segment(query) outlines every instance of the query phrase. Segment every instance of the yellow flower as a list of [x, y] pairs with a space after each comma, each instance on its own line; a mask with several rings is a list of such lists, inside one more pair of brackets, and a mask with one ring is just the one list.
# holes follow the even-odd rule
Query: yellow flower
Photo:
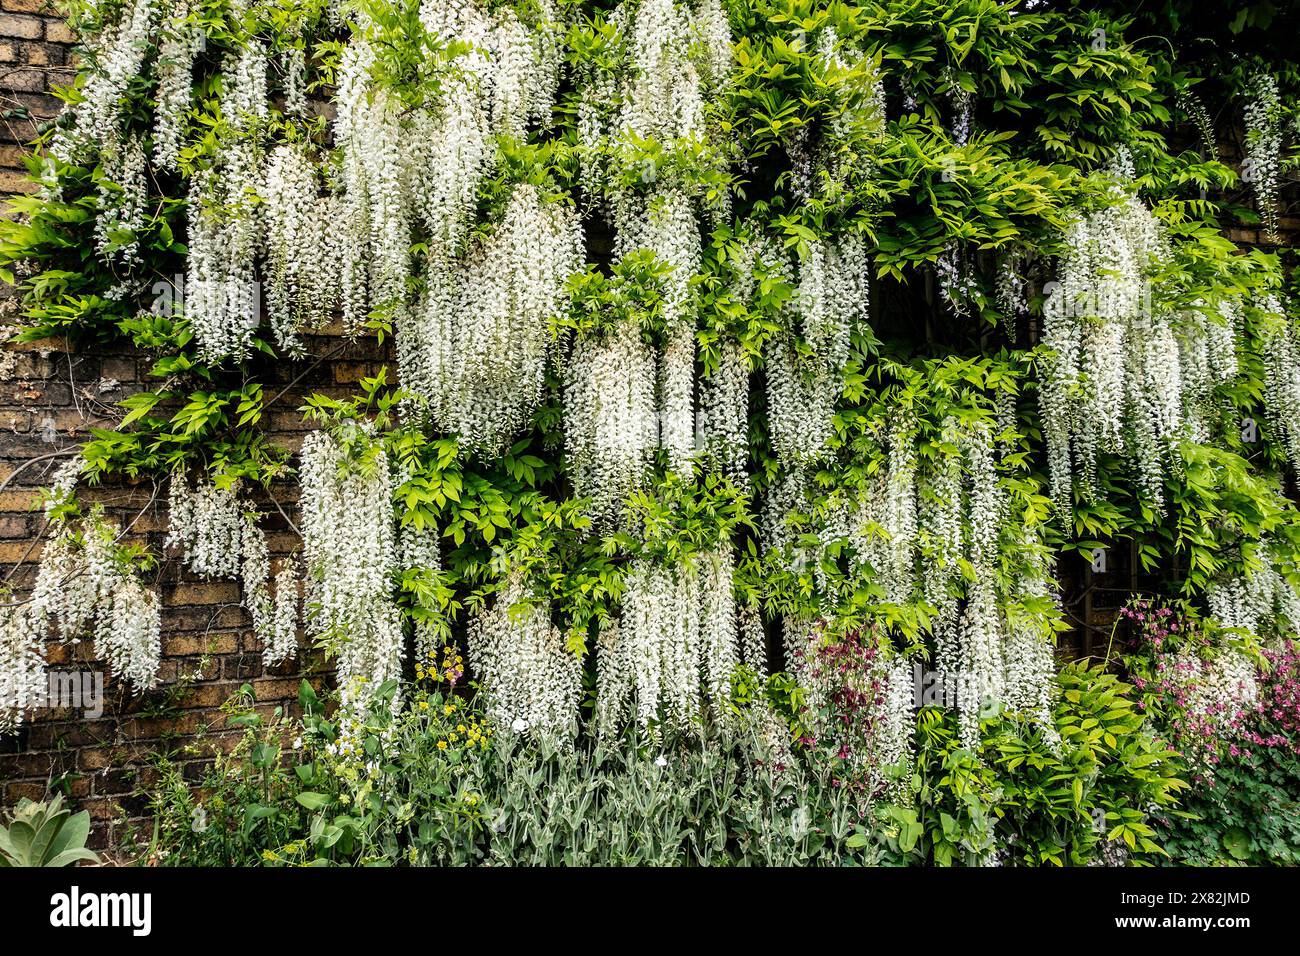
[[427, 701], [420, 701], [420, 708], [423, 710], [427, 710], [429, 705]]
[[447, 749], [447, 740], [439, 740], [437, 744], [438, 749], [443, 750]]

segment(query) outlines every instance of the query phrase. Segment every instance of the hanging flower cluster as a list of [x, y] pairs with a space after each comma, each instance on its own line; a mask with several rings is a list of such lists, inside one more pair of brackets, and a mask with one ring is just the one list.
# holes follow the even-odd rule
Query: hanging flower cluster
[[[705, 98], [724, 84], [732, 66], [731, 36], [726, 16], [717, 0], [705, 0], [694, 7], [669, 0], [644, 0], [632, 7], [620, 5], [608, 20], [616, 28], [618, 66], [611, 70], [596, 67], [579, 79], [581, 91], [578, 125], [582, 145], [584, 183], [595, 196], [608, 197], [615, 233], [615, 255], [620, 259], [637, 250], [647, 250], [668, 268], [663, 306], [664, 342], [656, 373], [658, 443], [666, 451], [670, 470], [690, 474], [696, 450], [696, 350], [691, 282], [701, 268], [702, 244], [697, 212], [698, 187], [673, 168], [673, 156], [717, 149], [705, 122]], [[614, 174], [620, 173], [636, 183], [630, 188], [615, 188]], [[663, 153], [647, 152], [646, 144], [656, 144]]]
[[420, 7], [420, 20], [427, 33], [426, 57], [448, 60], [437, 97], [417, 104], [403, 103], [382, 79], [376, 45], [385, 42], [363, 15], [341, 65], [335, 138], [343, 149], [345, 256], [342, 267], [344, 323], [348, 329], [358, 329], [372, 308], [392, 308], [399, 331], [408, 318], [417, 328], [411, 334], [417, 342], [430, 336], [423, 316], [406, 316], [406, 284], [413, 274], [410, 247], [417, 227], [426, 234], [434, 271], [445, 268], [470, 223], [478, 185], [494, 159], [496, 136], [522, 136], [528, 124], [547, 119], [558, 85], [560, 57], [554, 10], [549, 2], [537, 5], [537, 26], [525, 25], [509, 7], [490, 10], [477, 3], [426, 0]]
[[[1005, 501], [996, 473], [990, 430], [983, 424], [962, 435], [951, 421], [946, 429], [961, 451], [962, 462], [950, 458], [946, 468], [954, 471], [943, 483], [950, 488], [956, 486], [955, 470], [961, 466], [965, 510], [961, 521], [963, 539], [939, 541], [939, 553], [946, 559], [933, 579], [944, 584], [944, 592], [932, 586], [929, 593], [938, 611], [936, 633], [938, 670], [956, 681], [958, 714], [964, 742], [969, 746], [978, 739], [978, 721], [982, 711], [1005, 698], [1006, 680], [1003, 636], [996, 591], [999, 534]], [[956, 608], [952, 586], [961, 570], [953, 558], [968, 560], [973, 572], [964, 607]], [[945, 502], [941, 509], [944, 521], [950, 521], [949, 509], [962, 507], [960, 502]]]
[[1260, 216], [1264, 223], [1266, 242], [1279, 243], [1278, 221], [1282, 151], [1282, 134], [1283, 114], [1277, 79], [1269, 73], [1260, 73], [1252, 79], [1245, 108], [1246, 148], [1243, 177], [1252, 186]]
[[697, 430], [715, 467], [736, 480], [745, 476], [748, 453], [748, 433], [750, 382], [750, 370], [743, 348], [738, 342], [727, 340], [720, 343], [718, 361], [711, 375], [701, 382], [700, 421]]
[[[37, 605], [34, 598], [26, 601], [9, 601], [0, 616], [0, 734], [13, 732], [20, 727], [27, 712], [43, 702], [46, 691], [45, 645], [50, 632], [49, 617], [51, 607]], [[46, 519], [53, 518], [58, 508], [71, 502], [80, 470], [80, 462], [59, 469], [45, 498]]]
[[667, 150], [689, 149], [706, 141], [705, 102], [725, 85], [733, 65], [732, 40], [726, 14], [718, 0], [700, 0], [693, 6], [671, 0], [645, 0], [636, 4], [619, 4], [606, 19], [614, 34], [611, 48], [597, 61], [579, 67], [578, 134], [586, 153], [583, 157], [583, 183], [594, 196], [609, 191], [611, 170], [600, 163], [608, 149], [633, 162], [642, 183], [652, 187], [661, 179], [657, 163], [640, 153], [638, 145], [652, 141]]
[[1176, 101], [1179, 109], [1195, 127], [1200, 140], [1200, 144], [1203, 155], [1210, 159], [1217, 158], [1218, 148], [1213, 122], [1203, 100], [1195, 92], [1188, 90], [1179, 90]]
[[462, 83], [448, 83], [454, 90], [445, 102], [404, 112], [401, 103], [371, 77], [376, 68], [376, 55], [372, 44], [358, 34], [346, 51], [341, 68], [334, 136], [343, 151], [344, 204], [342, 225], [346, 232], [342, 270], [344, 327], [359, 330], [372, 308], [403, 309], [412, 266], [410, 249], [414, 225], [422, 222], [436, 247], [453, 244], [463, 233], [465, 216], [489, 156], [489, 128], [480, 100]]
[[221, 148], [214, 163], [198, 172], [192, 179], [188, 204], [188, 249], [184, 309], [202, 360], [216, 363], [228, 357], [245, 358], [262, 319], [261, 287], [257, 281], [257, 259], [263, 243], [259, 206], [264, 156], [258, 140], [258, 128], [267, 119], [269, 59], [264, 41], [249, 36], [238, 50], [227, 54], [219, 105], [230, 126], [232, 140]]
[[301, 502], [308, 633], [334, 656], [344, 700], [362, 704], [381, 683], [400, 677], [404, 643], [401, 612], [394, 599], [394, 576], [398, 572], [392, 478], [384, 449], [366, 433], [367, 426], [348, 421], [341, 428], [341, 436], [329, 431], [313, 431], [304, 441], [301, 453]]
[[93, 638], [95, 655], [108, 663], [115, 675], [141, 692], [156, 685], [161, 654], [160, 603], [157, 595], [140, 581], [130, 560], [117, 545], [118, 534], [98, 507], [77, 519], [60, 512], [72, 503], [81, 462], [77, 461], [60, 470], [46, 499], [46, 513], [53, 531], [43, 550], [37, 577], [28, 600], [5, 607], [0, 618], [0, 731], [9, 732], [20, 726], [25, 711], [43, 701], [45, 692], [45, 640], [51, 635], [64, 643], [77, 644], [86, 637]]
[[1181, 313], [1177, 331], [1180, 351], [1179, 370], [1182, 391], [1184, 427], [1192, 441], [1207, 443], [1212, 437], [1209, 423], [1219, 411], [1213, 399], [1214, 389], [1235, 379], [1239, 373], [1238, 342], [1242, 335], [1242, 314], [1245, 304], [1239, 296], [1225, 297], [1214, 309], [1196, 308]]
[[532, 22], [524, 23], [517, 12], [509, 7], [461, 0], [422, 0], [419, 19], [427, 31], [442, 42], [457, 41], [474, 48], [458, 57], [455, 66], [469, 75], [490, 119], [494, 135], [522, 137], [530, 124], [546, 124], [559, 86], [561, 56], [558, 12], [552, 0], [541, 0], [530, 13]]
[[598, 641], [596, 726], [601, 735], [613, 735], [629, 717], [645, 728], [655, 722], [686, 731], [701, 717], [701, 702], [708, 704], [714, 716], [723, 717], [730, 697], [732, 672], [740, 659], [738, 622], [733, 591], [733, 557], [726, 547], [671, 565], [645, 558], [636, 559], [627, 570], [621, 616], [603, 628]]
[[158, 80], [154, 127], [154, 163], [161, 170], [171, 171], [175, 169], [185, 139], [186, 121], [192, 98], [192, 77], [194, 61], [206, 41], [201, 26], [195, 21], [193, 0], [183, 0], [163, 22], [155, 69]]
[[1273, 294], [1262, 297], [1255, 303], [1265, 323], [1265, 330], [1261, 338], [1265, 364], [1264, 399], [1265, 409], [1278, 434], [1279, 440], [1293, 469], [1300, 471], [1300, 344], [1279, 295]]
[[330, 321], [340, 296], [339, 265], [343, 252], [339, 247], [337, 221], [341, 206], [337, 198], [320, 193], [317, 166], [306, 144], [295, 143], [276, 146], [267, 159], [265, 177], [258, 190], [262, 202], [266, 295], [266, 309], [279, 349], [291, 354], [301, 353], [300, 330], [323, 327]]
[[876, 475], [868, 492], [860, 497], [848, 536], [859, 558], [873, 569], [876, 581], [882, 588], [887, 601], [900, 604], [908, 602], [914, 590], [919, 527], [917, 491], [917, 465], [913, 422], [901, 413], [891, 427], [887, 443], [887, 466]]
[[793, 340], [773, 339], [766, 355], [768, 412], [773, 444], [779, 458], [788, 467], [797, 467], [819, 457], [831, 431], [834, 408], [843, 388], [843, 369], [848, 357], [853, 330], [864, 324], [869, 315], [869, 261], [864, 238], [853, 232], [834, 242], [813, 242], [798, 271], [798, 291], [795, 302], [800, 339], [812, 355], [800, 355]]
[[1114, 171], [1121, 182], [1113, 188], [1109, 206], [1078, 218], [1067, 232], [1056, 283], [1048, 286], [1044, 308], [1043, 342], [1046, 352], [1040, 398], [1053, 496], [1062, 514], [1071, 514], [1075, 479], [1086, 494], [1094, 490], [1099, 452], [1123, 455], [1135, 467], [1140, 491], [1157, 506], [1163, 501], [1163, 477], [1182, 418], [1180, 351], [1171, 316], [1162, 312], [1151, 292], [1152, 275], [1167, 253], [1168, 239], [1146, 205], [1121, 184], [1133, 174], [1121, 157]]
[[1040, 538], [1036, 520], [1013, 508], [1000, 476], [993, 426], [986, 422], [966, 423], [951, 417], [942, 424], [940, 446], [956, 449], [921, 469], [917, 454], [917, 421], [903, 412], [885, 427], [886, 466], [874, 475], [860, 493], [828, 516], [822, 540], [845, 539], [888, 603], [904, 605], [920, 600], [930, 611], [930, 630], [934, 637], [936, 670], [957, 692], [957, 707], [963, 738], [969, 745], [977, 738], [980, 715], [1000, 706], [1033, 715], [1050, 735], [1054, 687], [1053, 638], [1057, 604], [1050, 551]]
[[181, 549], [186, 564], [194, 573], [211, 578], [242, 580], [245, 607], [250, 615], [255, 633], [263, 645], [263, 660], [268, 666], [280, 663], [296, 654], [298, 590], [293, 562], [281, 569], [273, 597], [270, 585], [270, 559], [265, 534], [258, 525], [258, 513], [239, 498], [237, 485], [226, 489], [208, 481], [191, 488], [183, 478], [172, 477], [169, 492], [170, 527], [165, 546]]
[[115, 547], [115, 531], [101, 516], [89, 515], [77, 535], [69, 529], [55, 536], [46, 546], [31, 601], [37, 612], [47, 614], [61, 640], [77, 643], [86, 632], [93, 635], [96, 656], [106, 660], [116, 674], [139, 690], [150, 689], [156, 684], [160, 655], [160, 607], [157, 595], [123, 564]]
[[633, 322], [623, 322], [603, 338], [591, 337], [578, 341], [566, 365], [564, 398], [565, 452], [576, 495], [590, 500], [589, 508], [594, 518], [603, 523], [618, 517], [624, 501], [643, 484], [659, 441], [655, 395], [656, 356], [653, 347], [644, 341], [640, 330]]
[[[15, 732], [20, 728], [27, 712], [43, 704], [47, 696], [47, 681], [45, 651], [46, 629], [38, 615], [31, 613], [25, 603], [15, 603], [0, 609], [0, 736]], [[9, 595], [5, 595], [5, 601], [14, 600]]]
[[182, 548], [186, 563], [192, 571], [205, 577], [235, 579], [241, 571], [244, 532], [247, 526], [245, 512], [234, 488], [222, 488], [212, 483], [202, 483], [191, 489], [183, 479], [173, 478], [169, 490], [169, 509], [170, 525], [165, 547]]
[[215, 363], [229, 356], [246, 356], [262, 317], [260, 288], [256, 281], [255, 260], [261, 242], [256, 191], [258, 162], [250, 143], [231, 148], [227, 165], [201, 173], [193, 180], [188, 208], [188, 249], [184, 295], [184, 311], [194, 335], [200, 358]]
[[398, 329], [398, 344], [406, 386], [426, 399], [440, 427], [459, 436], [466, 447], [490, 455], [498, 453], [525, 425], [541, 399], [553, 338], [548, 321], [563, 308], [566, 279], [582, 267], [582, 233], [575, 210], [566, 203], [548, 201], [535, 186], [521, 185], [514, 189], [502, 220], [491, 236], [474, 246], [454, 269], [429, 275], [429, 291], [421, 311]]
[[695, 340], [689, 281], [698, 273], [701, 259], [701, 237], [693, 202], [682, 188], [665, 188], [644, 198], [629, 193], [615, 213], [616, 254], [621, 258], [637, 250], [648, 250], [668, 268], [662, 307], [666, 343], [658, 359], [657, 380], [659, 442], [666, 451], [671, 470], [689, 474], [695, 448]]
[[274, 591], [269, 633], [265, 633], [262, 658], [264, 665], [270, 666], [293, 658], [297, 652], [301, 595], [300, 580], [302, 575], [296, 556], [285, 560], [275, 577]]
[[[808, 201], [822, 192], [821, 186], [832, 193], [846, 186], [852, 178], [869, 176], [876, 164], [869, 145], [883, 129], [885, 117], [883, 85], [868, 52], [858, 48], [842, 39], [833, 25], [825, 25], [812, 37], [823, 91], [833, 97], [834, 107], [825, 126], [815, 132], [807, 126], [798, 126], [784, 135], [784, 147], [791, 166], [790, 190], [798, 202]], [[802, 48], [807, 41], [800, 30], [795, 39], [796, 48]]]
[[578, 710], [582, 688], [582, 659], [566, 646], [562, 633], [550, 620], [549, 605], [530, 599], [522, 574], [509, 575], [493, 606], [477, 615], [470, 624], [468, 635], [470, 663], [480, 677], [488, 702], [488, 716], [498, 734], [525, 734], [571, 744], [577, 730]]
[[[690, 54], [693, 29], [691, 10], [670, 0], [642, 0], [635, 8], [629, 26], [630, 68], [617, 125], [618, 133], [667, 143], [677, 139], [697, 135], [702, 131], [704, 107], [703, 91], [698, 69]], [[709, 20], [710, 31], [701, 38], [708, 40], [721, 40], [720, 48], [706, 49], [705, 56], [712, 69], [730, 58], [730, 31], [719, 33], [719, 25], [725, 30], [725, 20], [713, 15]]]
[[981, 290], [970, 254], [959, 242], [949, 242], [935, 263], [935, 274], [940, 294], [943, 300], [954, 315], [965, 318], [970, 316], [972, 298]]
[[950, 69], [945, 72], [944, 80], [949, 86], [948, 95], [951, 111], [949, 126], [949, 134], [953, 144], [964, 145], [969, 141], [974, 122], [974, 95], [963, 86], [958, 72]]
[[1224, 577], [1210, 584], [1206, 589], [1205, 598], [1212, 616], [1223, 627], [1241, 629], [1262, 637], [1271, 637], [1281, 633], [1300, 633], [1300, 594], [1287, 580], [1274, 562], [1268, 542], [1261, 542], [1264, 563], [1247, 574]]
[[159, 5], [153, 0], [131, 0], [122, 6], [118, 19], [103, 24], [100, 33], [88, 40], [86, 79], [80, 90], [80, 100], [72, 111], [71, 120], [57, 131], [51, 146], [52, 154], [68, 163], [83, 158], [93, 149], [102, 149], [112, 155], [121, 141], [123, 121], [128, 101], [126, 95], [128, 86], [139, 73], [151, 46], [151, 40], [160, 16]]
[[143, 143], [138, 135], [132, 134], [118, 144], [115, 151], [101, 153], [101, 165], [104, 171], [98, 190], [99, 207], [96, 223], [97, 252], [106, 260], [115, 260], [127, 267], [138, 265], [140, 261], [137, 233], [144, 224], [147, 200], [146, 159]]
[[[160, 603], [156, 594], [144, 585], [117, 547], [115, 529], [97, 508], [85, 516], [78, 525], [64, 522], [46, 545], [28, 608], [39, 620], [53, 625], [57, 638], [76, 644], [87, 633], [93, 634], [95, 654], [106, 661], [117, 675], [138, 690], [151, 689], [156, 683], [161, 651], [160, 630]], [[52, 496], [47, 501], [46, 512], [51, 515], [54, 507], [71, 499], [79, 463], [71, 463], [55, 480]]]
[[[425, 574], [442, 569], [441, 550], [437, 528], [432, 526], [417, 527], [412, 524], [403, 524], [398, 531], [398, 545], [401, 571]], [[439, 650], [445, 643], [444, 621], [440, 615], [429, 613], [430, 609], [421, 609], [425, 612], [415, 617], [414, 624], [416, 657], [417, 663], [436, 659]]]

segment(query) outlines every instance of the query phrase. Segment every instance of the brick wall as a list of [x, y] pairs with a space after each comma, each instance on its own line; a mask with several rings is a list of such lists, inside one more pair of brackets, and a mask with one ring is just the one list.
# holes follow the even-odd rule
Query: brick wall
[[72, 46], [74, 37], [49, 0], [0, 0], [0, 193], [9, 194], [30, 190], [30, 184], [23, 181], [25, 145], [33, 139], [40, 123], [55, 118], [60, 108], [60, 101], [49, 92], [52, 87], [69, 83], [75, 74]]
[[[297, 660], [266, 670], [236, 582], [202, 580], [182, 570], [173, 555], [151, 575], [163, 603], [161, 685], [139, 697], [107, 678], [104, 716], [89, 721], [78, 711], [42, 711], [15, 736], [0, 738], [0, 806], [10, 806], [22, 796], [41, 797], [52, 782], [63, 785], [96, 822], [93, 845], [103, 847], [118, 840], [123, 823], [144, 818], [146, 807], [137, 790], [151, 780], [150, 757], [164, 753], [182, 760], [186, 778], [197, 781], [215, 749], [230, 746], [239, 735], [225, 731], [220, 706], [246, 682], [251, 685], [262, 710], [293, 704], [301, 676], [322, 676], [319, 656], [303, 647]], [[143, 361], [130, 354], [74, 354], [52, 340], [19, 347], [11, 376], [0, 380], [0, 482], [31, 459], [76, 447], [92, 427], [115, 422], [113, 404], [144, 385]], [[24, 468], [0, 494], [0, 575], [17, 591], [25, 593], [34, 580], [45, 520], [31, 503], [65, 457], [53, 457]], [[275, 442], [296, 451], [306, 427], [298, 410], [305, 395], [315, 391], [342, 396], [353, 392], [356, 381], [379, 370], [373, 343], [348, 344], [308, 373], [267, 411]], [[125, 485], [80, 490], [84, 502], [100, 502], [121, 528], [130, 528], [126, 541], [144, 544], [160, 555], [167, 527], [165, 489], [150, 479]], [[278, 508], [262, 502], [273, 574], [299, 541]], [[103, 670], [86, 644], [73, 648], [52, 643], [48, 659], [54, 670]], [[297, 523], [294, 486], [275, 489], [278, 505]], [[271, 395], [303, 370], [286, 363], [267, 389]], [[315, 354], [334, 353], [341, 343], [318, 337], [309, 344]]]
[[[94, 819], [93, 848], [119, 846], [125, 826], [145, 822], [147, 808], [139, 790], [152, 779], [151, 757], [164, 753], [181, 762], [187, 779], [198, 780], [217, 748], [229, 748], [239, 735], [225, 728], [220, 706], [245, 683], [250, 684], [263, 711], [293, 705], [302, 676], [323, 677], [320, 657], [301, 647], [299, 659], [266, 671], [236, 582], [203, 581], [182, 570], [174, 556], [160, 564], [152, 581], [163, 602], [161, 682], [157, 690], [137, 697], [108, 677], [105, 684], [105, 714], [98, 719], [86, 720], [79, 711], [42, 711], [16, 735], [0, 738], [0, 807], [12, 806], [20, 797], [42, 798], [52, 783], [63, 787]], [[134, 354], [71, 354], [62, 341], [48, 340], [19, 346], [11, 343], [0, 356], [0, 521], [0, 580], [22, 594], [34, 579], [45, 521], [33, 504], [39, 490], [93, 426], [110, 426], [121, 417], [114, 404], [146, 385], [148, 362]], [[0, 195], [28, 191], [22, 159], [41, 122], [55, 118], [61, 104], [48, 90], [72, 79], [72, 35], [44, 0], [0, 0]], [[307, 394], [318, 391], [345, 397], [362, 377], [375, 374], [385, 359], [372, 341], [349, 343], [324, 335], [308, 341], [309, 354], [328, 357], [322, 362], [281, 363], [266, 386], [268, 396], [289, 388], [266, 413], [276, 443], [295, 451], [306, 427], [298, 410]], [[109, 515], [137, 541], [160, 555], [166, 531], [166, 489], [147, 479], [136, 484], [80, 490], [82, 501], [103, 503]], [[262, 502], [273, 574], [299, 541], [278, 509]], [[51, 644], [49, 658], [52, 669], [105, 671], [85, 644], [75, 648]], [[0, 321], [11, 321], [17, 305], [8, 286], [0, 285]], [[277, 489], [277, 502], [296, 523], [295, 487]]]

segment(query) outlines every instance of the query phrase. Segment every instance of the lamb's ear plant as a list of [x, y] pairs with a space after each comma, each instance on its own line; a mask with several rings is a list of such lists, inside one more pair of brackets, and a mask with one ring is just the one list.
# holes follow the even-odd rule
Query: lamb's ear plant
[[39, 802], [24, 798], [17, 804], [8, 827], [0, 827], [0, 867], [58, 867], [69, 866], [81, 861], [99, 863], [99, 856], [85, 847], [90, 827], [90, 817], [87, 811], [75, 813], [63, 805], [63, 795], [55, 795], [52, 799]]

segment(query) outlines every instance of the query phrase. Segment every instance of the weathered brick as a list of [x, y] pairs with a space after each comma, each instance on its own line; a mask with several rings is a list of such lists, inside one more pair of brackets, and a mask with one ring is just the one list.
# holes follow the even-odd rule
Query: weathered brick
[[31, 533], [31, 520], [25, 516], [9, 515], [2, 515], [0, 519], [0, 537], [7, 538], [24, 537]]
[[24, 173], [8, 169], [0, 169], [0, 192], [9, 193], [32, 193], [38, 188], [37, 184], [28, 179]]
[[15, 67], [4, 71], [0, 84], [6, 89], [10, 91], [33, 93], [41, 92], [46, 89], [46, 72], [39, 68]]
[[110, 357], [104, 359], [101, 365], [101, 376], [106, 379], [113, 379], [120, 382], [129, 383], [136, 381], [136, 360], [132, 357]]
[[121, 805], [116, 799], [108, 798], [92, 798], [81, 802], [81, 809], [88, 812], [93, 821], [107, 821], [122, 815]]
[[299, 681], [291, 679], [260, 679], [253, 682], [254, 692], [258, 701], [274, 701], [294, 698], [297, 692]]
[[76, 36], [66, 24], [60, 20], [53, 19], [46, 21], [44, 38], [54, 43], [71, 44], [77, 42]]
[[[22, 51], [22, 61], [31, 66], [50, 67], [60, 67], [65, 64], [67, 57], [67, 52], [64, 47], [48, 43], [33, 43], [25, 44]], [[46, 71], [51, 78], [51, 82], [56, 82], [60, 71], [51, 69]]]
[[175, 715], [152, 717], [133, 718], [123, 721], [120, 726], [120, 731], [123, 738], [136, 742], [144, 740], [157, 740], [165, 736], [192, 734], [201, 722], [198, 715], [192, 712], [182, 712]]
[[93, 771], [111, 768], [119, 757], [114, 747], [98, 747], [81, 750], [79, 756], [79, 768], [84, 771]]
[[0, 564], [14, 564], [30, 555], [29, 559], [34, 560], [38, 558], [41, 550], [39, 543], [33, 549], [32, 542], [25, 540], [17, 540], [15, 541], [0, 541]]
[[165, 603], [171, 605], [210, 605], [240, 602], [240, 588], [235, 582], [215, 582], [189, 583], [170, 588], [165, 596]]
[[4, 11], [31, 13], [58, 16], [59, 10], [51, 0], [3, 0], [3, 7]]
[[342, 361], [333, 364], [333, 376], [335, 384], [354, 384], [365, 378], [374, 376], [378, 369], [374, 364], [366, 362]]
[[0, 36], [11, 38], [38, 39], [44, 36], [45, 22], [38, 17], [5, 12], [0, 14]]
[[166, 637], [163, 649], [164, 655], [178, 657], [204, 655], [217, 655], [233, 653], [237, 648], [239, 639], [234, 635], [226, 633], [222, 634], [177, 634]]
[[42, 800], [47, 792], [44, 783], [31, 781], [20, 781], [6, 784], [0, 788], [0, 803], [7, 807], [13, 806], [24, 798], [35, 800]]

